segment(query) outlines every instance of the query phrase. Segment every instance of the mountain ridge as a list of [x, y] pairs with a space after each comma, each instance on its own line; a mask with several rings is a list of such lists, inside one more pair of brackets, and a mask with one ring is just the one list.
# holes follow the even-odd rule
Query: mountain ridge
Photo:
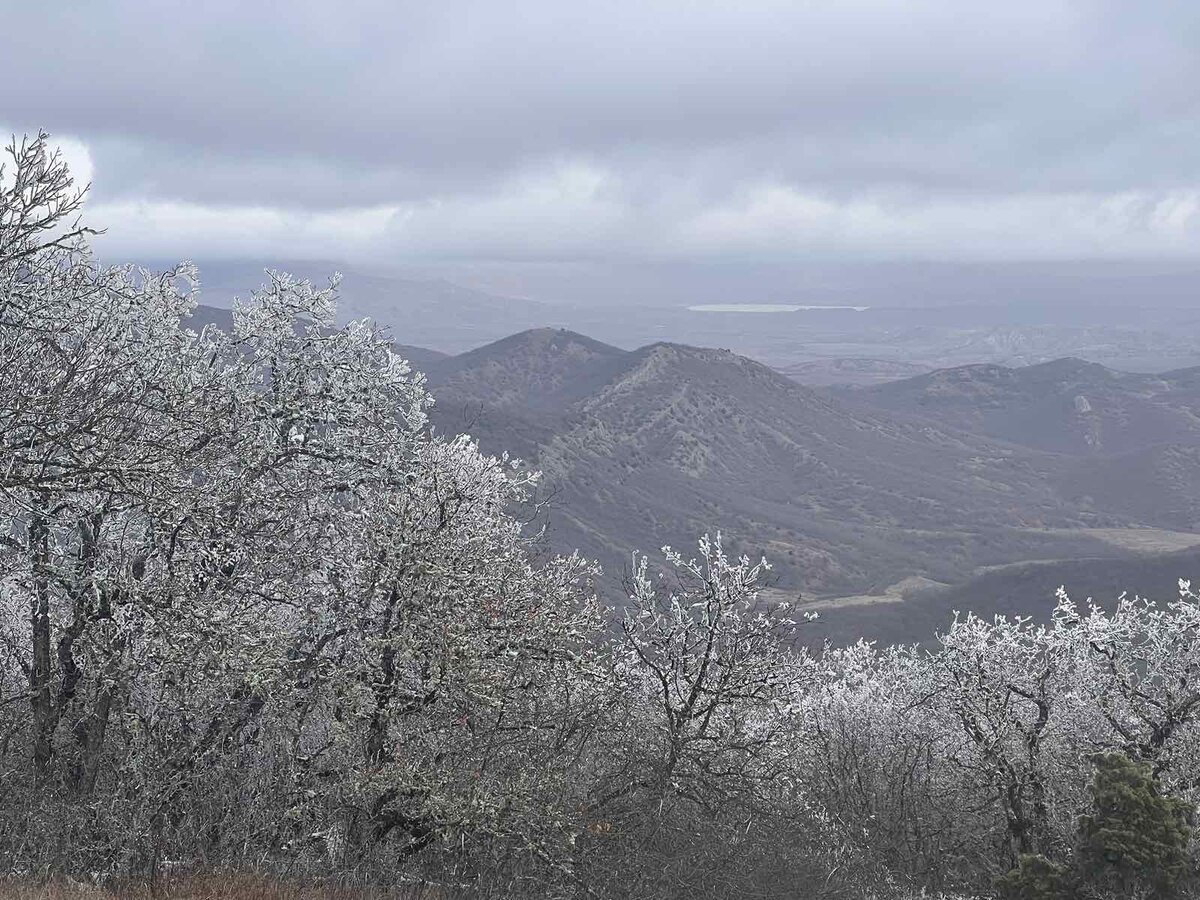
[[855, 397], [883, 410], [925, 418], [945, 425], [1041, 450], [1091, 456], [1110, 455], [1142, 450], [1162, 443], [1200, 444], [1200, 369], [1191, 368], [1154, 375], [1122, 372], [1074, 357], [1023, 367], [1011, 367], [988, 364], [953, 367], [853, 391]]
[[[775, 370], [729, 351], [661, 341], [628, 352], [571, 332], [533, 329], [449, 361], [429, 379], [442, 417], [457, 404], [476, 403], [473, 431], [490, 450], [514, 449], [544, 472], [553, 499], [551, 542], [613, 562], [626, 559], [633, 549], [688, 545], [701, 532], [722, 529], [743, 550], [775, 557], [780, 582], [816, 592], [854, 591], [917, 576], [949, 583], [980, 566], [1048, 556], [1105, 555], [1114, 552], [1086, 535], [1046, 534], [1038, 529], [1140, 524], [1122, 508], [1123, 498], [1087, 497], [1088, 485], [1070, 485], [1076, 469], [1067, 455], [1019, 446], [921, 417], [876, 408], [859, 396], [805, 387]], [[551, 362], [528, 359], [549, 347]], [[504, 390], [493, 389], [499, 372]], [[550, 385], [536, 383], [548, 371]]]

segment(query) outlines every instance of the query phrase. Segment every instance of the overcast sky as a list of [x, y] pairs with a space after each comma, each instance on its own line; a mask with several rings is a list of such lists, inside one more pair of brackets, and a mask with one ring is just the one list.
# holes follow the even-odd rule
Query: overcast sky
[[0, 79], [0, 126], [17, 133], [45, 128], [60, 138], [81, 176], [94, 181], [90, 220], [109, 229], [102, 251], [138, 257], [277, 257], [397, 263], [436, 259], [550, 261], [994, 260], [1200, 258], [1200, 3], [1190, 0], [930, 0], [523, 2], [384, 2], [72, 0], [53, 3], [0, 1], [5, 78]]

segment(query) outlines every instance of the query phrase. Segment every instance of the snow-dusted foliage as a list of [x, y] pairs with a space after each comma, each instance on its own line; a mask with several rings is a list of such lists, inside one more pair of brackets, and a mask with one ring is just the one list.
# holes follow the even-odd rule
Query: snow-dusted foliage
[[608, 885], [617, 896], [721, 896], [730, 891], [772, 890], [763, 881], [778, 883], [780, 870], [794, 873], [789, 817], [796, 789], [792, 766], [793, 736], [786, 727], [807, 670], [804, 654], [791, 650], [796, 622], [757, 596], [764, 563], [726, 556], [719, 536], [700, 539], [698, 559], [664, 548], [664, 567], [657, 573], [643, 556], [636, 562], [619, 635], [609, 649], [620, 715], [598, 742], [605, 749], [591, 775], [589, 846], [606, 846], [619, 865], [589, 869], [589, 883]]
[[589, 563], [576, 557], [536, 561], [519, 522], [508, 514], [534, 478], [509, 459], [485, 456], [468, 438], [433, 439], [426, 430], [424, 385], [372, 325], [334, 326], [335, 293], [276, 273], [235, 310], [232, 331], [189, 328], [196, 273], [186, 266], [162, 275], [93, 263], [79, 229], [60, 235], [61, 213], [74, 210], [69, 177], [41, 138], [11, 149], [15, 185], [5, 193], [0, 278], [0, 673], [4, 775], [9, 860], [39, 859], [58, 867], [137, 868], [162, 855], [225, 860], [233, 853], [308, 855], [352, 868], [385, 844], [403, 856], [435, 844], [529, 854], [554, 866], [573, 836], [567, 811], [577, 787], [564, 770], [595, 715], [584, 686], [595, 672], [597, 616]]
[[[899, 897], [1044, 885], [1102, 897], [1107, 885], [1188, 888], [1187, 824], [1171, 819], [1200, 801], [1200, 602], [1188, 585], [1166, 606], [1134, 598], [1081, 609], [1063, 594], [1047, 623], [961, 616], [929, 647], [795, 649], [797, 618], [759, 595], [764, 567], [702, 538], [697, 558], [665, 549], [662, 560], [637, 559], [627, 594], [606, 605], [595, 595], [596, 566], [578, 556], [549, 556], [513, 512], [529, 501], [537, 476], [513, 460], [485, 455], [470, 438], [431, 434], [425, 385], [370, 323], [336, 324], [336, 281], [323, 289], [276, 272], [236, 307], [230, 330], [194, 327], [199, 275], [189, 264], [164, 273], [96, 264], [77, 216], [84, 198], [43, 136], [12, 145], [0, 182], [0, 874], [94, 873], [149, 877], [169, 867], [437, 883], [438, 896], [753, 897]], [[1119, 858], [1093, 883], [1081, 866], [1081, 815], [1106, 847], [1138, 854], [1138, 870]], [[1169, 879], [1144, 872], [1155, 846], [1171, 849]], [[1157, 833], [1120, 818], [1157, 810]]]
[[1196, 678], [1200, 667], [1200, 600], [1183, 581], [1178, 599], [1165, 605], [1122, 596], [1111, 611], [1090, 603], [1084, 611], [1061, 592], [1048, 626], [1026, 620], [958, 618], [932, 649], [855, 647], [827, 653], [821, 659], [822, 676], [804, 697], [796, 741], [807, 749], [803, 778], [822, 819], [836, 838], [831, 849], [841, 867], [859, 867], [865, 876], [917, 888], [965, 884], [987, 885], [1026, 856], [1038, 855], [1068, 866], [1076, 858], [1080, 842], [1079, 817], [1086, 813], [1098, 755], [1113, 751], [1148, 766], [1160, 791], [1194, 809], [1200, 801], [1200, 735]]

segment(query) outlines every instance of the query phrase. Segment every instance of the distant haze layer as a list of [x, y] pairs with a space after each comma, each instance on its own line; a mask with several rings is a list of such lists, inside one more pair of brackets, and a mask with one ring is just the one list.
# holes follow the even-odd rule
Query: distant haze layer
[[[625, 349], [664, 340], [729, 349], [820, 383], [875, 381], [966, 363], [1033, 364], [1071, 355], [1122, 370], [1157, 372], [1200, 365], [1200, 311], [1196, 304], [1200, 273], [1192, 267], [1084, 265], [782, 267], [720, 266], [523, 268], [504, 275], [497, 269], [410, 267], [402, 275], [323, 262], [284, 260], [274, 266], [320, 282], [341, 268], [342, 319], [370, 317], [390, 327], [400, 343], [456, 354], [501, 338], [520, 328], [569, 327]], [[200, 262], [203, 302], [225, 307], [261, 283], [265, 263]]]

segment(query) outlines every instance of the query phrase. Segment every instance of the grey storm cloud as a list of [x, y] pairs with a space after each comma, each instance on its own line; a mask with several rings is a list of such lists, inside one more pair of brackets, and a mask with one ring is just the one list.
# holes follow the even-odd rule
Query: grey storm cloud
[[0, 124], [17, 132], [43, 127], [79, 145], [93, 180], [95, 212], [107, 215], [111, 241], [123, 251], [187, 252], [186, 240], [212, 252], [288, 252], [319, 257], [674, 258], [825, 256], [987, 258], [1196, 254], [1200, 222], [1200, 3], [1039, 0], [830, 0], [826, 2], [422, 2], [99, 2], [13, 5], [3, 12], [7, 77], [0, 81]]

